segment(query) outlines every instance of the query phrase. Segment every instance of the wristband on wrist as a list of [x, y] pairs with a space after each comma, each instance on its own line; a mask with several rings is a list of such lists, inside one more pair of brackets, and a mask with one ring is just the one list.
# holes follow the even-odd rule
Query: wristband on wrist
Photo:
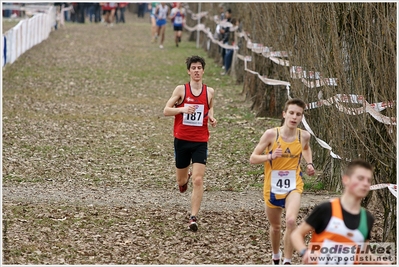
[[299, 256], [302, 257], [303, 257], [303, 256], [306, 252], [306, 251], [309, 249], [305, 248], [303, 249], [299, 252]]
[[314, 167], [314, 164], [312, 163], [307, 163], [307, 165], [312, 165], [310, 166]]

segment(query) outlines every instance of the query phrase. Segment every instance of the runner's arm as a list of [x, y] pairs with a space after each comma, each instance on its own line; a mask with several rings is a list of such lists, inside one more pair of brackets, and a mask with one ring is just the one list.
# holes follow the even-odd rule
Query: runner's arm
[[214, 117], [214, 89], [209, 87], [208, 88], [208, 94], [210, 97], [209, 109], [208, 114], [209, 120], [212, 126], [212, 127], [216, 127], [217, 121]]
[[[313, 208], [313, 209], [309, 215], [292, 233], [290, 237], [293, 246], [299, 253], [303, 253], [304, 249], [307, 248], [305, 241], [305, 237], [311, 230], [315, 234], [319, 234], [324, 231], [328, 224], [332, 215], [332, 211], [331, 202], [327, 201], [322, 203]], [[302, 260], [304, 264], [309, 264], [309, 253], [307, 250], [306, 253], [302, 255]], [[318, 254], [313, 252], [312, 256], [316, 256]]]
[[305, 242], [305, 235], [314, 230], [313, 227], [304, 221], [292, 232], [292, 233], [290, 237], [291, 239], [292, 246], [299, 252], [297, 253], [304, 253], [302, 256], [302, 260], [303, 264], [307, 264], [308, 262], [309, 254], [307, 250], [308, 249]]
[[174, 19], [177, 14], [177, 12], [175, 12], [175, 9], [172, 9], [169, 17], [170, 19]]
[[195, 111], [195, 107], [193, 106], [189, 106], [176, 108], [175, 105], [178, 101], [182, 99], [184, 94], [184, 85], [178, 85], [173, 92], [171, 97], [167, 102], [163, 112], [165, 117], [166, 116], [174, 116], [178, 114], [183, 113], [191, 114]]
[[306, 168], [306, 172], [309, 176], [313, 176], [315, 172], [313, 164], [312, 156], [312, 152], [310, 146], [310, 133], [306, 131], [302, 130], [301, 129], [302, 133], [303, 143], [302, 155], [305, 160], [307, 164]]
[[252, 153], [250, 157], [250, 163], [253, 164], [258, 164], [263, 163], [272, 159], [270, 158], [274, 156], [269, 154], [265, 155], [264, 153], [265, 149], [271, 144], [271, 140], [275, 137], [275, 133], [273, 129], [269, 129], [265, 131], [265, 132], [262, 136], [259, 142]]

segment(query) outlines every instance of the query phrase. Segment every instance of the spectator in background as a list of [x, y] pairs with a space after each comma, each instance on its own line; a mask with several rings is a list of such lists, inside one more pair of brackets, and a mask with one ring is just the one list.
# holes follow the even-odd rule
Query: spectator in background
[[11, 17], [12, 11], [13, 10], [9, 9], [10, 7], [7, 8], [7, 6], [10, 6], [14, 3], [3, 3], [3, 8], [6, 8], [4, 9], [3, 9], [3, 13], [2, 13], [4, 17], [9, 18]]
[[183, 28], [184, 19], [186, 15], [185, 13], [185, 9], [182, 7], [180, 2], [177, 2], [175, 7], [171, 10], [170, 18], [173, 22], [173, 26], [175, 34], [175, 39], [176, 47], [178, 47], [178, 43], [181, 42], [181, 36]]
[[[219, 7], [220, 11], [221, 9], [221, 14], [218, 19], [219, 20], [217, 25], [215, 29], [214, 38], [215, 39], [219, 41], [222, 40], [222, 33], [220, 31], [221, 27], [219, 23], [224, 19], [224, 14], [223, 9], [224, 9], [222, 4], [220, 4]], [[219, 53], [221, 54], [222, 51], [220, 45], [219, 48]]]
[[80, 2], [78, 3], [77, 4], [77, 9], [75, 10], [76, 12], [76, 22], [81, 23], [85, 23], [85, 11], [86, 3], [82, 3]]
[[[222, 75], [226, 75], [229, 71], [231, 66], [234, 52], [234, 49], [226, 49], [224, 60], [224, 71], [222, 74]], [[234, 32], [229, 30], [228, 33], [228, 40], [226, 44], [234, 46]], [[233, 26], [233, 27], [238, 26], [239, 23], [237, 19], [233, 18], [232, 20], [231, 18], [231, 22]]]
[[119, 17], [119, 22], [125, 23], [125, 14], [124, 16], [127, 6], [128, 6], [128, 2], [123, 2], [119, 3], [119, 12], [120, 10]]
[[94, 22], [95, 20], [95, 3], [88, 3], [87, 11], [89, 19], [90, 22]]
[[79, 3], [74, 2], [70, 3], [72, 4], [73, 8], [71, 11], [70, 21], [71, 20], [73, 22], [77, 22], [77, 8], [78, 10], [77, 4]]
[[95, 3], [93, 4], [94, 8], [94, 13], [95, 23], [101, 22], [101, 8], [100, 3]]
[[145, 10], [145, 3], [141, 3], [143, 2], [139, 3], [138, 4], [138, 17], [140, 18], [144, 18]]
[[[221, 26], [220, 31], [222, 38], [221, 40], [223, 44], [227, 44], [229, 40], [230, 32], [230, 27], [222, 27]], [[228, 9], [225, 14], [225, 21], [231, 23], [231, 16], [232, 12], [231, 9]], [[225, 61], [226, 49], [222, 48], [222, 58], [223, 64], [222, 69], [225, 69]]]
[[[68, 11], [64, 11], [64, 17], [65, 21], [70, 22], [71, 20], [71, 12], [73, 11], [69, 10], [66, 10]], [[67, 8], [71, 5], [71, 4], [67, 2], [63, 3], [65, 4], [64, 7]]]
[[120, 8], [119, 7], [119, 3], [116, 3], [115, 13], [114, 18], [116, 24], [120, 22], [119, 15]]
[[222, 21], [226, 18], [225, 17], [224, 7], [221, 3], [219, 6], [220, 15], [219, 20]]
[[[215, 30], [214, 38], [219, 41], [221, 41], [223, 39], [223, 35], [221, 31], [220, 32], [221, 27], [220, 24], [218, 24]], [[224, 12], [224, 8], [222, 4], [220, 4], [219, 7], [221, 13], [219, 17], [219, 23], [222, 22], [225, 18]], [[222, 53], [222, 49], [219, 45], [219, 52], [220, 54]]]

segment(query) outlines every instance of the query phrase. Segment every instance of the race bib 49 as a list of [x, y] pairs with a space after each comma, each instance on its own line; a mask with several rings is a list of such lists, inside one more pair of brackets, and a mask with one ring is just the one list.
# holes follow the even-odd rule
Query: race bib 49
[[271, 174], [271, 192], [275, 194], [285, 194], [295, 189], [296, 187], [296, 171], [294, 170], [273, 170]]

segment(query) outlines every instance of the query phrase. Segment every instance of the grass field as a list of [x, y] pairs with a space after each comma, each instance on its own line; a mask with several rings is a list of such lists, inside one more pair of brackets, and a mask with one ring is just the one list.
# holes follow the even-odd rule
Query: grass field
[[19, 23], [19, 20], [4, 18], [2, 20], [2, 30], [3, 34]]

